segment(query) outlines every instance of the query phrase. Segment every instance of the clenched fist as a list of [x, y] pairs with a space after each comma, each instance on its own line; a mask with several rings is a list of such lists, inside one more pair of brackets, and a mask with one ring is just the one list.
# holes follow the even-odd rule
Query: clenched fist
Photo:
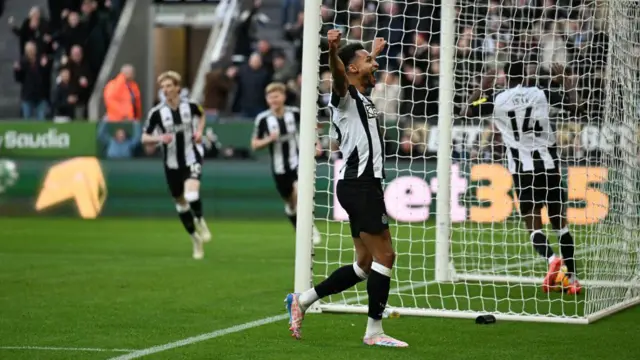
[[336, 29], [332, 29], [328, 31], [327, 36], [330, 51], [337, 51], [340, 45], [341, 37], [341, 32]]

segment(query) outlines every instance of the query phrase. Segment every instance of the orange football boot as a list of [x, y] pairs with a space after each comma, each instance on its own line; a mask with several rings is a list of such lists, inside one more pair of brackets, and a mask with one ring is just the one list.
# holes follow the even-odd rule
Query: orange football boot
[[542, 288], [543, 292], [550, 292], [555, 288], [556, 284], [556, 278], [558, 273], [561, 269], [563, 262], [560, 257], [556, 257], [549, 265], [549, 269], [543, 281]]
[[582, 288], [578, 280], [576, 279], [571, 279], [570, 282], [569, 286], [565, 289], [565, 292], [569, 295], [579, 295], [581, 292]]

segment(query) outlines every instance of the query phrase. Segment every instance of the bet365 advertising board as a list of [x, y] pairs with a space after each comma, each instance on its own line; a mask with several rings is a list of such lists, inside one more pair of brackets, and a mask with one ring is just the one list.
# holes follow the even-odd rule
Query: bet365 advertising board
[[[0, 172], [0, 216], [48, 215], [69, 216], [91, 219], [103, 216], [175, 216], [175, 209], [166, 186], [161, 159], [101, 160], [94, 157], [75, 157], [62, 160], [13, 159], [15, 173]], [[213, 217], [240, 218], [283, 218], [284, 206], [275, 189], [268, 162], [263, 160], [217, 160], [204, 163], [201, 191], [206, 213]], [[451, 170], [451, 218], [454, 223], [465, 221], [484, 223], [504, 221], [516, 213], [518, 200], [513, 197], [511, 176], [501, 164], [476, 164], [468, 166], [453, 164]], [[439, 186], [436, 176], [436, 162], [394, 162], [386, 170], [385, 199], [390, 217], [401, 222], [421, 222], [435, 219], [436, 196]], [[568, 189], [569, 205], [567, 216], [571, 224], [592, 224], [604, 220], [613, 206], [606, 192], [609, 169], [598, 167], [570, 167], [565, 170], [564, 180]], [[346, 214], [334, 197], [335, 173], [338, 164], [323, 162], [318, 164], [315, 201], [316, 205], [315, 216], [335, 220], [346, 220]], [[0, 159], [0, 169], [4, 168]]]

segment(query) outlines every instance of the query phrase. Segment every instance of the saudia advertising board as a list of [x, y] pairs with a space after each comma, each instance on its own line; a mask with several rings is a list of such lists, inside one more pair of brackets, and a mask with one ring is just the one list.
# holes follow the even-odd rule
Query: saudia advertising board
[[78, 122], [63, 124], [59, 124], [44, 122], [0, 122], [0, 153], [3, 157], [46, 158], [81, 156], [89, 156], [96, 155], [97, 148], [96, 143], [96, 123], [82, 123]]

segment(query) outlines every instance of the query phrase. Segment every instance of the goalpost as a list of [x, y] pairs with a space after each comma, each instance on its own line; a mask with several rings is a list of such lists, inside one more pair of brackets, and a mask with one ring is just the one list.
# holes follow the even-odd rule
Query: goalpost
[[[389, 52], [379, 57], [381, 76], [372, 95], [381, 117], [387, 147], [385, 193], [391, 232], [397, 254], [388, 306], [390, 314], [469, 318], [492, 313], [497, 319], [586, 324], [640, 302], [640, 50], [640, 8], [636, 0], [587, 0], [578, 7], [570, 7], [570, 1], [546, 0], [543, 7], [528, 7], [529, 1], [444, 1], [436, 8], [431, 1], [330, 1], [335, 5], [321, 9], [321, 0], [305, 1], [302, 74], [300, 153], [295, 274], [295, 292], [301, 292], [327, 277], [335, 269], [356, 260], [345, 213], [335, 197], [335, 176], [342, 161], [331, 150], [331, 122], [318, 115], [318, 100], [325, 111], [328, 91], [327, 64], [321, 62], [327, 48], [320, 46], [328, 28], [341, 27], [345, 39], [368, 42], [375, 36], [385, 36]], [[575, 257], [584, 294], [571, 297], [560, 292], [544, 293], [540, 286], [548, 264], [535, 253], [519, 216], [499, 134], [492, 130], [490, 118], [460, 118], [456, 112], [476, 87], [482, 71], [499, 68], [511, 56], [518, 56], [544, 70], [552, 62], [561, 62], [572, 69], [586, 110], [582, 115], [554, 112], [553, 119], [569, 203], [567, 217], [576, 242]], [[366, 286], [362, 285], [318, 302], [310, 311], [367, 313]], [[311, 240], [313, 222], [324, 235], [323, 244], [313, 247]], [[561, 253], [556, 235], [549, 226], [544, 230], [556, 253]], [[315, 139], [319, 138], [326, 156], [316, 157]], [[544, 73], [534, 75], [544, 80]]]

